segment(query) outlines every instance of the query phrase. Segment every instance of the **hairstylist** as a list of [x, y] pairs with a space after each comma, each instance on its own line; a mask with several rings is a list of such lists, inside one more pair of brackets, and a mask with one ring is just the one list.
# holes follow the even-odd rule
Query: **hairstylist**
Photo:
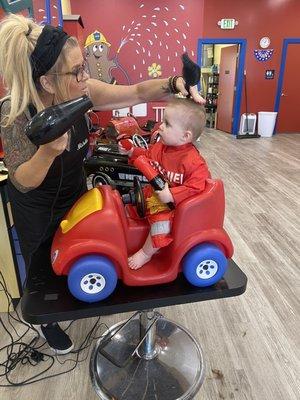
[[[94, 105], [103, 110], [119, 108], [153, 100], [166, 99], [173, 93], [180, 92], [187, 94], [182, 77], [172, 77], [168, 79], [152, 80], [129, 86], [114, 86], [90, 78], [86, 71], [84, 59], [76, 38], [69, 36], [60, 29], [47, 25], [43, 27], [22, 16], [11, 14], [0, 22], [0, 72], [8, 94], [2, 99], [1, 110], [1, 134], [5, 156], [5, 162], [9, 172], [8, 189], [14, 221], [27, 270], [38, 248], [51, 240], [63, 216], [86, 190], [86, 180], [83, 168], [83, 161], [88, 149], [88, 129], [85, 116], [73, 125], [71, 135], [65, 134], [56, 140], [38, 147], [30, 142], [24, 131], [24, 126], [36, 113], [50, 106], [88, 94]], [[70, 339], [61, 329], [57, 323], [41, 327], [43, 334], [51, 347], [58, 353], [67, 353], [72, 349], [73, 345]], [[195, 87], [189, 91], [196, 102], [202, 103], [203, 99], [199, 95]]]

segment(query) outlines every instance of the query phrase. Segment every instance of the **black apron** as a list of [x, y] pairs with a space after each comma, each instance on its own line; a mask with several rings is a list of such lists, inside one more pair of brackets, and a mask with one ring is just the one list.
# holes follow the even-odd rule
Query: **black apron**
[[18, 191], [12, 183], [8, 179], [8, 193], [11, 204], [13, 219], [27, 270], [34, 255], [41, 246], [51, 242], [60, 222], [66, 213], [73, 205], [76, 201], [87, 189], [86, 182], [86, 178], [83, 167], [83, 161], [87, 154], [88, 150], [88, 128], [84, 115], [72, 128], [70, 138], [70, 149], [64, 151], [61, 155], [56, 157], [47, 174], [40, 186], [25, 193]]

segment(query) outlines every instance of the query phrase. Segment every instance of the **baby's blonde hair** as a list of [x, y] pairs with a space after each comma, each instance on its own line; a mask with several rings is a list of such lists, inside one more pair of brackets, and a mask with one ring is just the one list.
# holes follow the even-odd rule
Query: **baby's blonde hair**
[[194, 101], [190, 98], [175, 98], [168, 103], [168, 107], [177, 107], [178, 111], [182, 117], [182, 123], [184, 128], [191, 131], [193, 135], [193, 141], [197, 140], [204, 130], [206, 123], [206, 114], [204, 106], [200, 105]]
[[[41, 100], [39, 93], [41, 86], [39, 82], [34, 82], [32, 76], [32, 70], [30, 61], [30, 57], [36, 45], [38, 38], [44, 28], [30, 19], [20, 15], [10, 14], [0, 22], [0, 74], [7, 93], [0, 101], [10, 99], [10, 109], [9, 114], [3, 117], [2, 122], [3, 126], [8, 126], [12, 124], [18, 116], [22, 114], [30, 102], [40, 111], [45, 108]], [[53, 83], [55, 90], [54, 103], [58, 103], [67, 100], [69, 96], [68, 86], [70, 81], [60, 79], [58, 75], [53, 75]], [[66, 55], [69, 49], [78, 46], [77, 38], [71, 37], [67, 40], [60, 54], [53, 67], [47, 72], [54, 73], [61, 72], [64, 64], [66, 64]]]

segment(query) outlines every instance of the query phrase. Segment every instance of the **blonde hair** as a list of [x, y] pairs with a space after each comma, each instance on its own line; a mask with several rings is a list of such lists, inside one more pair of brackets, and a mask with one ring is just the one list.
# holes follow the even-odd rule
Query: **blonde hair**
[[193, 135], [193, 141], [196, 141], [204, 130], [206, 123], [206, 114], [204, 106], [200, 105], [190, 98], [178, 98], [174, 97], [168, 104], [168, 107], [174, 107], [178, 108], [178, 112], [182, 115], [182, 126], [186, 129], [191, 131]]
[[[0, 73], [7, 95], [0, 100], [10, 99], [10, 108], [9, 113], [2, 118], [3, 126], [6, 127], [13, 124], [16, 118], [22, 114], [31, 102], [36, 108], [38, 112], [46, 108], [43, 104], [39, 93], [42, 89], [40, 82], [34, 82], [32, 76], [32, 70], [30, 61], [30, 57], [36, 45], [38, 38], [44, 28], [31, 20], [21, 15], [10, 14], [0, 22]], [[67, 40], [58, 58], [53, 66], [48, 72], [54, 73], [52, 81], [55, 89], [54, 103], [59, 103], [69, 98], [69, 86], [70, 80], [62, 80], [60, 76], [55, 74], [61, 72], [67, 60], [67, 55], [70, 48], [78, 46], [77, 38], [71, 37]]]

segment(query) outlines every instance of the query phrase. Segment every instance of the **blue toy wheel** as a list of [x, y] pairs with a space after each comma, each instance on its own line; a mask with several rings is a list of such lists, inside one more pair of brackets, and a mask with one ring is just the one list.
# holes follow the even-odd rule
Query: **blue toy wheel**
[[183, 273], [185, 277], [193, 286], [204, 287], [212, 285], [219, 281], [222, 278], [226, 271], [228, 262], [222, 251], [215, 245], [208, 243], [203, 243], [192, 248], [183, 258]]
[[98, 255], [89, 255], [82, 257], [75, 262], [71, 268], [68, 277], [68, 287], [73, 296], [82, 301], [89, 302], [96, 302], [104, 299], [110, 295], [114, 290], [116, 286], [118, 278], [113, 263], [106, 257]]

